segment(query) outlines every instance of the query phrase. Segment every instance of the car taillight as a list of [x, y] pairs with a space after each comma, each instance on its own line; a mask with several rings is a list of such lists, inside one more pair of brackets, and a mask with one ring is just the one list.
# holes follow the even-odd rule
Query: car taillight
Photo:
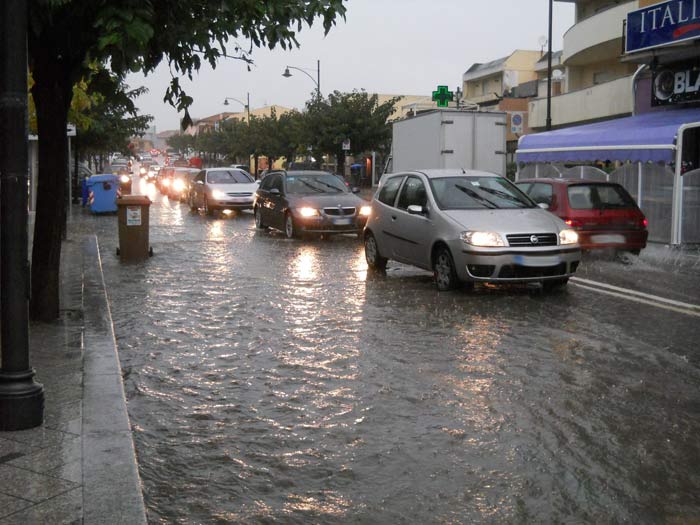
[[648, 222], [647, 218], [643, 218], [642, 223], [643, 227], [646, 228], [648, 227]]
[[583, 222], [577, 219], [564, 219], [564, 221], [567, 225], [568, 226], [574, 228], [581, 227], [583, 226]]

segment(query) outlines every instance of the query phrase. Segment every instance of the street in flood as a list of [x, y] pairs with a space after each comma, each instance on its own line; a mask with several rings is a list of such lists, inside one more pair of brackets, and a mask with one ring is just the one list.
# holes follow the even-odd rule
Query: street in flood
[[[574, 282], [550, 294], [528, 287], [477, 286], [474, 291], [437, 292], [430, 273], [391, 262], [385, 275], [368, 272], [362, 242], [354, 236], [287, 240], [282, 232], [258, 231], [251, 212], [210, 217], [158, 195], [151, 207], [151, 242], [156, 255], [143, 264], [120, 264], [116, 256], [117, 232], [115, 217], [95, 217], [147, 508], [152, 523], [521, 523], [581, 522], [684, 523], [700, 519], [700, 378], [697, 342], [699, 316], [691, 310], [662, 308], [595, 291]], [[579, 277], [590, 278], [596, 267], [624, 266], [621, 262], [584, 260]], [[644, 266], [646, 278], [662, 270]]]

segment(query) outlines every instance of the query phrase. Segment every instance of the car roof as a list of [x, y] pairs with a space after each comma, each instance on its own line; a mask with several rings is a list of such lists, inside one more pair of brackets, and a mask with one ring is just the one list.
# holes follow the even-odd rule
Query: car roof
[[311, 176], [334, 175], [328, 171], [318, 170], [270, 170], [267, 175], [270, 175], [278, 173], [284, 176], [298, 176], [300, 175]]
[[620, 185], [618, 182], [589, 179], [577, 179], [557, 178], [541, 177], [539, 178], [533, 178], [521, 179], [515, 182], [517, 183], [522, 183], [545, 182], [566, 185], [592, 184], [607, 185]]
[[478, 170], [452, 169], [421, 169], [417, 170], [411, 170], [403, 172], [399, 172], [388, 174], [387, 176], [405, 175], [414, 174], [421, 174], [430, 179], [436, 178], [457, 177], [473, 176], [482, 177], [492, 177], [497, 178], [502, 176], [489, 172]]

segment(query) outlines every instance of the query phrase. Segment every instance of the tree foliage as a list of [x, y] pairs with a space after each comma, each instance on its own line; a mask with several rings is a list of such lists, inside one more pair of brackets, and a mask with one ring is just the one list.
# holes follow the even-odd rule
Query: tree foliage
[[326, 154], [333, 156], [339, 161], [339, 172], [343, 172], [345, 152], [342, 148], [343, 141], [349, 139], [352, 147], [349, 153], [357, 155], [371, 151], [386, 152], [391, 138], [391, 129], [388, 119], [393, 112], [398, 97], [380, 104], [377, 95], [370, 95], [363, 91], [354, 91], [350, 93], [342, 93], [335, 91], [326, 99], [315, 98], [307, 103], [306, 111], [302, 113], [294, 111], [277, 116], [274, 112], [269, 116], [251, 118], [250, 125], [234, 120], [225, 121], [218, 132], [212, 131], [198, 135], [195, 149], [208, 154], [225, 155], [232, 161], [248, 156], [267, 156], [272, 160], [283, 157], [291, 161], [298, 155], [312, 152], [318, 158]]
[[338, 18], [345, 15], [344, 0], [148, 0], [28, 0], [28, 42], [29, 66], [35, 82], [31, 89], [35, 104], [39, 139], [39, 180], [35, 232], [32, 260], [32, 294], [30, 309], [31, 317], [38, 320], [54, 320], [59, 315], [59, 269], [62, 231], [65, 220], [64, 200], [67, 174], [67, 142], [65, 131], [75, 84], [90, 74], [91, 63], [107, 64], [120, 79], [129, 71], [152, 72], [162, 61], [167, 63], [173, 75], [164, 98], [184, 114], [183, 125], [190, 124], [188, 109], [192, 101], [179, 84], [181, 76], [192, 77], [205, 60], [214, 67], [220, 58], [227, 57], [251, 63], [253, 49], [261, 46], [286, 48], [298, 46], [296, 32], [320, 19], [327, 33]]

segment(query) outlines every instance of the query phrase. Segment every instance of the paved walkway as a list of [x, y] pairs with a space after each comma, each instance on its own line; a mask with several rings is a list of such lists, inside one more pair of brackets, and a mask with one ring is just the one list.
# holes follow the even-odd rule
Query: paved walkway
[[32, 324], [30, 331], [30, 361], [45, 389], [45, 422], [40, 428], [16, 432], [0, 432], [0, 524], [69, 523], [114, 523], [137, 524], [146, 522], [144, 507], [110, 313], [105, 291], [96, 236], [85, 231], [90, 222], [77, 213], [69, 239], [63, 245], [61, 271], [61, 317], [56, 323]]

